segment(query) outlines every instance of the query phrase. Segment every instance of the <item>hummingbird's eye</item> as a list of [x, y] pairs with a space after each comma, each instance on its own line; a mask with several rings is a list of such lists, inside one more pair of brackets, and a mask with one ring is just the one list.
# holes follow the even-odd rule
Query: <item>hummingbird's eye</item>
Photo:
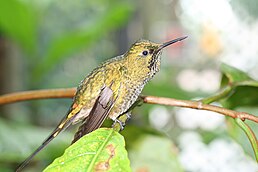
[[145, 56], [149, 55], [148, 54], [148, 51], [146, 50], [141, 53]]

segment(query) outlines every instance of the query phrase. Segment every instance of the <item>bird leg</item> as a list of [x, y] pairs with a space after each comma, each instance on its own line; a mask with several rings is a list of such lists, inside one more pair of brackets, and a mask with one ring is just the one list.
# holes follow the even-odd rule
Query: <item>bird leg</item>
[[112, 128], [114, 128], [116, 124], [117, 123], [118, 123], [120, 127], [120, 131], [122, 131], [123, 130], [125, 126], [125, 122], [120, 121], [122, 120], [116, 119], [115, 119], [112, 125]]

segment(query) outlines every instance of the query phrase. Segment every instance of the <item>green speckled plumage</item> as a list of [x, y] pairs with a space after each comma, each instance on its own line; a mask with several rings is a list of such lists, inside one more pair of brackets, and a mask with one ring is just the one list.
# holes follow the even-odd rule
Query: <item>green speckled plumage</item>
[[[114, 93], [114, 97], [117, 97], [116, 101], [112, 109], [109, 114], [109, 117], [114, 120], [120, 115], [127, 111], [130, 106], [135, 102], [142, 90], [147, 81], [152, 78], [155, 73], [159, 70], [160, 66], [160, 58], [159, 54], [152, 58], [152, 53], [145, 57], [143, 57], [142, 52], [143, 51], [149, 48], [153, 49], [157, 49], [159, 46], [159, 44], [155, 44], [144, 40], [135, 43], [128, 52], [123, 55], [113, 58], [105, 62], [101, 65], [92, 71], [81, 83], [79, 87], [74, 100], [74, 104], [78, 105], [77, 107], [71, 110], [71, 112], [74, 111], [70, 117], [79, 112], [82, 108], [86, 111], [90, 111], [94, 104], [96, 99], [99, 94], [102, 87], [111, 85], [113, 83], [111, 88]], [[148, 67], [152, 59], [155, 58], [155, 67], [149, 68]], [[76, 122], [81, 120], [77, 119], [76, 118]]]

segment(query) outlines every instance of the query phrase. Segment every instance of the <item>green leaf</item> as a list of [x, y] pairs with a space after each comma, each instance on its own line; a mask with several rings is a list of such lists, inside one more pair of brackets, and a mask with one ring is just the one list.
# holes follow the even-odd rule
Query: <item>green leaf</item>
[[135, 144], [133, 148], [129, 150], [129, 155], [131, 162], [131, 164], [133, 171], [140, 171], [157, 172], [155, 171], [169, 172], [174, 171], [179, 172], [183, 171], [176, 152], [176, 148], [172, 142], [169, 139], [156, 136], [146, 135], [143, 137], [138, 142], [138, 144]]
[[62, 156], [58, 158], [44, 170], [44, 172], [59, 171], [103, 171], [130, 171], [130, 163], [128, 159], [127, 153], [125, 149], [125, 142], [123, 136], [118, 133], [112, 129], [101, 128], [83, 137], [75, 143], [65, 150], [65, 152]]
[[[222, 100], [219, 102], [221, 102], [223, 106], [232, 109], [242, 107], [258, 107], [258, 98], [257, 94], [258, 90], [258, 82], [254, 80], [244, 72], [228, 65], [224, 64], [222, 64], [221, 69], [224, 75], [223, 75], [221, 84], [225, 88], [215, 95], [205, 99], [206, 102], [209, 102], [209, 100]], [[253, 150], [254, 151], [256, 160], [258, 161], [258, 152], [257, 141], [255, 135], [249, 126], [244, 122], [240, 119], [234, 119], [235, 123], [237, 123], [240, 128], [244, 131], [251, 143]], [[232, 134], [233, 132], [234, 137], [239, 138], [235, 136], [239, 134], [236, 129], [232, 130], [228, 131]], [[232, 123], [228, 122], [228, 125], [234, 126]]]
[[226, 64], [222, 64], [221, 66], [221, 70], [223, 74], [221, 82], [221, 90], [219, 91], [215, 94], [209, 97], [202, 99], [202, 103], [208, 104], [216, 101], [220, 101], [223, 105], [225, 107], [230, 108], [234, 108], [240, 106], [257, 106], [258, 104], [258, 96], [256, 96], [256, 94], [258, 90], [258, 81], [256, 81], [249, 76], [244, 72], [238, 69], [233, 67]]
[[238, 118], [236, 118], [235, 121], [238, 125], [246, 134], [252, 146], [255, 156], [257, 163], [258, 161], [258, 145], [256, 137], [254, 133], [251, 129], [245, 122]]
[[[244, 145], [243, 148], [246, 153], [247, 154], [255, 159], [254, 152], [252, 145], [250, 143], [249, 139], [246, 138], [249, 137], [243, 130], [239, 124], [237, 124], [236, 120], [232, 118], [226, 118], [227, 130], [229, 135], [241, 145]], [[258, 108], [248, 107], [240, 107], [242, 108], [237, 108], [237, 111], [247, 112], [251, 114], [257, 114], [258, 112]], [[246, 120], [243, 122], [245, 123], [252, 129], [255, 134], [258, 133], [258, 128], [256, 123], [252, 121]]]
[[[224, 107], [231, 108], [235, 108], [241, 106], [258, 106], [258, 98], [257, 94], [258, 90], [258, 82], [254, 80], [244, 72], [240, 70], [225, 64], [222, 64], [221, 69], [224, 75], [223, 77], [222, 84], [223, 85], [228, 84], [226, 85], [230, 87], [230, 90], [226, 89], [227, 93], [228, 97], [227, 97], [221, 101]], [[216, 96], [218, 97], [217, 99], [225, 97], [225, 94], [220, 94], [224, 96], [222, 97]]]
[[222, 100], [221, 102], [225, 108], [226, 107], [232, 109], [239, 107], [258, 107], [258, 97], [257, 95], [258, 91], [258, 87], [250, 86], [239, 86], [235, 88], [230, 97], [227, 98]]
[[36, 40], [36, 31], [37, 27], [36, 22], [36, 15], [34, 10], [34, 7], [30, 4], [23, 1], [17, 0], [1, 0], [0, 3], [0, 31], [3, 31], [2, 32], [16, 41], [27, 50], [31, 51], [35, 50]]
[[244, 72], [238, 69], [223, 63], [221, 66], [221, 70], [223, 73], [228, 79], [230, 83], [234, 83], [246, 81], [252, 80], [254, 80], [250, 77]]
[[34, 79], [40, 78], [50, 70], [53, 67], [58, 63], [59, 63], [73, 53], [78, 51], [83, 48], [88, 46], [95, 41], [111, 30], [120, 26], [126, 22], [132, 11], [132, 8], [130, 4], [124, 3], [119, 3], [112, 6], [107, 10], [105, 14], [102, 15], [89, 26], [86, 28], [75, 30], [72, 32], [63, 34], [63, 35], [55, 39], [50, 45], [42, 61], [35, 66]]

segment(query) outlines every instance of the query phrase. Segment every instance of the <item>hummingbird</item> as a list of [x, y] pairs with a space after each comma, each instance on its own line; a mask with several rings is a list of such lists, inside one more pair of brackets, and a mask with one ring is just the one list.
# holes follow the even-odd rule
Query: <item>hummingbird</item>
[[155, 74], [160, 70], [161, 56], [162, 50], [166, 47], [187, 38], [187, 36], [183, 36], [161, 44], [154, 43], [148, 40], [141, 39], [135, 42], [126, 53], [108, 60], [97, 67], [87, 76], [83, 79], [77, 88], [73, 101], [67, 113], [50, 135], [46, 139], [34, 152], [19, 165], [16, 171], [21, 171], [31, 160], [39, 152], [51, 141], [59, 134], [69, 126], [81, 122], [83, 123], [75, 135], [73, 143], [84, 135], [93, 131], [100, 127], [107, 117], [120, 124], [122, 130], [124, 125], [118, 118], [122, 115], [126, 115], [130, 119], [130, 112], [127, 111], [137, 99], [147, 82], [152, 79]]

